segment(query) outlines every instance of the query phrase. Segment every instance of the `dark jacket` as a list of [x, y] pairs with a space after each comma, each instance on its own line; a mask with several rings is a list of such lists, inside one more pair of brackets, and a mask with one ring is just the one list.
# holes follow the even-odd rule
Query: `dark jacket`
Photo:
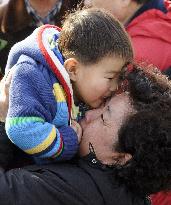
[[[8, 0], [10, 1], [6, 4], [2, 4], [0, 7], [0, 67], [2, 71], [3, 74], [4, 72], [5, 67], [6, 63], [8, 54], [11, 47], [17, 42], [22, 40], [26, 37], [32, 33], [32, 31], [37, 27], [33, 24], [33, 20], [32, 18], [27, 12], [25, 5], [24, 0]], [[55, 17], [56, 21], [55, 23], [57, 26], [61, 26], [61, 22], [63, 17], [67, 10], [69, 10], [76, 7], [76, 6], [79, 1], [80, 0], [64, 0], [60, 11]]]
[[17, 169], [11, 170], [7, 172], [0, 171], [0, 204], [3, 205], [40, 205], [48, 205], [46, 204], [55, 205], [127, 205], [145, 205], [149, 204], [148, 200], [144, 197], [144, 198], [139, 197], [128, 191], [125, 186], [120, 186], [116, 183], [111, 181], [112, 173], [112, 169], [105, 167], [94, 159], [93, 154], [90, 154], [86, 157], [76, 162], [59, 163], [50, 165], [46, 165], [42, 166], [35, 165], [22, 169]]

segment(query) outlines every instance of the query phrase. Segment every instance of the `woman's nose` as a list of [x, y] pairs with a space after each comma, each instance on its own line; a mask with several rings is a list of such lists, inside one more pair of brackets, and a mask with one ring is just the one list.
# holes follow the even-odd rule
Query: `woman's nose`
[[89, 123], [93, 121], [98, 118], [101, 114], [102, 113], [102, 109], [100, 107], [99, 109], [95, 109], [93, 110], [87, 111], [85, 115], [85, 119], [86, 123]]

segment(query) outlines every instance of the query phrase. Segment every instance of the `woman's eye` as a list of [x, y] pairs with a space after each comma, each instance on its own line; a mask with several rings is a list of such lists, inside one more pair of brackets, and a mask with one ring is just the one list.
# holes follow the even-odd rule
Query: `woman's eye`
[[101, 114], [101, 118], [104, 125], [107, 126], [106, 122], [105, 122], [103, 114]]
[[101, 118], [103, 125], [108, 127], [109, 125], [108, 121], [106, 120], [108, 119], [104, 119], [104, 115], [102, 114], [101, 113]]
[[101, 118], [104, 124], [104, 122], [103, 113], [102, 115], [101, 113]]

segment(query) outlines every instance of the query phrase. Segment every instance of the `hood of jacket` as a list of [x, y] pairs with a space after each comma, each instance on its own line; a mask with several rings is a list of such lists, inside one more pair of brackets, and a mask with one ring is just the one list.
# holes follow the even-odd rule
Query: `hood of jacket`
[[151, 0], [136, 12], [136, 13], [126, 28], [129, 34], [133, 37], [138, 35], [148, 37], [156, 38], [166, 42], [171, 43], [171, 36], [169, 31], [171, 31], [171, 1], [169, 0], [161, 0], [157, 1], [155, 0]]

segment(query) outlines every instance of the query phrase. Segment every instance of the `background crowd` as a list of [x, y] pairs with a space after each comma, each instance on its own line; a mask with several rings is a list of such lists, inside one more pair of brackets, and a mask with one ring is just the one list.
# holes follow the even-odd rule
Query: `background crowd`
[[[76, 8], [80, 3], [80, 6], [104, 8], [109, 11], [122, 22], [131, 38], [135, 53], [135, 60], [139, 61], [143, 61], [149, 64], [153, 64], [159, 68], [163, 72], [168, 75], [170, 74], [171, 60], [171, 1], [167, 0], [114, 0], [116, 1], [108, 0], [83, 0], [85, 1], [77, 0], [12, 0], [4, 1], [0, 1], [0, 61], [1, 77], [4, 75], [8, 54], [12, 46], [17, 42], [22, 40], [32, 33], [35, 28], [45, 24], [53, 24], [60, 27], [62, 23], [63, 17], [67, 11]], [[171, 193], [158, 193], [151, 197], [154, 205], [167, 205], [171, 204]], [[1, 124], [2, 128], [3, 124]]]

